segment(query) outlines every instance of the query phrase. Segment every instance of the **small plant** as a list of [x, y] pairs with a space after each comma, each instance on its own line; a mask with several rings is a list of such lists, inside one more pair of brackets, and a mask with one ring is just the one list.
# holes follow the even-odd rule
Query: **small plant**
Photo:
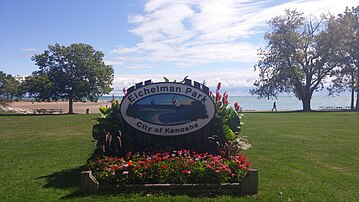
[[90, 158], [91, 159], [105, 155], [110, 156], [120, 156], [125, 154], [132, 150], [132, 145], [133, 141], [129, 134], [133, 129], [126, 124], [123, 119], [120, 112], [120, 105], [118, 100], [113, 99], [112, 104], [110, 108], [100, 107], [101, 118], [97, 119], [98, 123], [93, 126], [92, 132], [93, 138], [96, 143], [96, 148]]
[[216, 109], [215, 115], [213, 119], [210, 124], [210, 135], [209, 139], [217, 145], [217, 151], [225, 151], [227, 157], [234, 156], [238, 154], [243, 150], [247, 150], [250, 146], [249, 142], [244, 138], [240, 136], [241, 126], [244, 123], [240, 121], [244, 114], [240, 114], [241, 109], [237, 101], [234, 103], [234, 107], [229, 106], [228, 97], [229, 96], [227, 92], [224, 92], [223, 95], [220, 93], [221, 85], [220, 81], [217, 86], [215, 96], [211, 91], [210, 94], [215, 103]]

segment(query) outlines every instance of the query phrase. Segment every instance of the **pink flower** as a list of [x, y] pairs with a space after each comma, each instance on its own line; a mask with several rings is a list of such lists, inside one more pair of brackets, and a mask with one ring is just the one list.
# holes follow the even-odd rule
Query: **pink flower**
[[217, 173], [219, 173], [222, 172], [218, 169], [214, 171]]
[[237, 101], [236, 103], [235, 101], [234, 106], [236, 111], [239, 112], [240, 111], [240, 107]]
[[126, 175], [130, 172], [127, 171], [123, 171], [122, 175]]
[[223, 95], [223, 97], [222, 101], [224, 105], [227, 105], [229, 103], [228, 100], [228, 94], [226, 91]]
[[182, 173], [189, 174], [187, 175], [191, 174], [191, 171], [190, 170], [182, 170]]
[[216, 95], [216, 103], [220, 101], [222, 97], [222, 96], [217, 90]]
[[122, 89], [122, 90], [125, 96], [127, 95], [127, 91], [125, 87]]

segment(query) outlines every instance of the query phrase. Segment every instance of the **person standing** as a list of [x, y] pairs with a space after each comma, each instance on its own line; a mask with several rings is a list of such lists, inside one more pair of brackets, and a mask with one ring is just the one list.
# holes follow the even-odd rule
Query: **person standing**
[[277, 112], [276, 102], [276, 100], [273, 104], [272, 112], [273, 111], [275, 110]]

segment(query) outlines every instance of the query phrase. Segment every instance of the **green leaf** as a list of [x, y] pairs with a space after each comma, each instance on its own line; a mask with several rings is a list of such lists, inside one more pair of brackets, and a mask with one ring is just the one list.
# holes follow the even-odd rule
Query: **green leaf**
[[230, 126], [224, 125], [223, 127], [223, 131], [227, 140], [234, 140], [236, 138], [235, 133], [228, 127]]
[[106, 107], [100, 106], [99, 109], [102, 115], [106, 116], [108, 112], [108, 109], [104, 108]]

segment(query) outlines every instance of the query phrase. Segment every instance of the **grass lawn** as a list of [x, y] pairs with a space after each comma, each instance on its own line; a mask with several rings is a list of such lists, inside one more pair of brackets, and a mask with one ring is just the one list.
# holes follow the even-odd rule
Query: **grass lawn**
[[80, 174], [83, 165], [94, 146], [91, 135], [91, 127], [99, 115], [58, 115], [40, 116], [10, 115], [0, 114], [0, 201], [50, 201], [62, 199], [77, 201], [193, 201], [199, 200], [218, 201], [250, 201], [254, 200], [271, 201], [341, 201], [357, 201], [359, 196], [359, 115], [353, 112], [280, 112], [278, 113], [246, 113], [243, 120], [245, 124], [242, 131], [242, 135], [247, 136], [253, 146], [247, 153], [253, 167], [259, 169], [259, 194], [254, 196], [238, 197], [225, 196], [192, 198], [185, 195], [178, 196], [154, 195], [126, 194], [107, 194], [91, 196], [82, 195], [80, 191]]

